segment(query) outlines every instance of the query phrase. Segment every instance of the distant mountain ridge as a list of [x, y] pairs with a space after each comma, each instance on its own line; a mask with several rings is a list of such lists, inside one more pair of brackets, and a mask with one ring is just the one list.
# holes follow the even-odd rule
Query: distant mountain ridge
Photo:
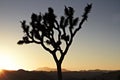
[[[47, 71], [45, 72], [57, 71], [57, 69], [55, 68], [43, 67], [39, 67], [41, 68], [38, 68], [34, 71]], [[66, 72], [71, 70], [68, 70], [64, 68], [63, 67], [62, 72]]]
[[[56, 72], [52, 72], [38, 71], [28, 71], [21, 69], [20, 69], [16, 71], [4, 70], [3, 73], [0, 74], [0, 80], [55, 80], [57, 79], [56, 74], [57, 76]], [[63, 72], [63, 79], [66, 80], [120, 80], [120, 70], [116, 71], [112, 71], [108, 72], [107, 73], [102, 71], [96, 70], [95, 71], [93, 70], [91, 71], [77, 71]]]
[[[78, 71], [83, 72], [105, 72], [116, 71], [120, 71], [118, 70], [106, 70], [97, 69], [93, 70], [80, 70], [75, 72], [80, 72]], [[47, 71], [45, 72], [57, 71], [57, 69], [56, 68], [44, 67], [39, 67], [41, 68], [37, 68], [37, 69], [33, 71]], [[62, 67], [62, 72], [70, 72], [70, 71], [74, 72], [74, 71], [63, 68]]]

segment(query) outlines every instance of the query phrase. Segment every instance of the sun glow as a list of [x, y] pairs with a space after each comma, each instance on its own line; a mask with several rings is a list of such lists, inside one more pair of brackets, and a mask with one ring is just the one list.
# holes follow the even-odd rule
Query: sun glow
[[1, 69], [12, 70], [16, 70], [16, 67], [14, 61], [11, 56], [4, 54], [0, 53], [0, 70], [1, 68], [0, 72], [3, 70]]
[[3, 71], [2, 68], [1, 70], [0, 68], [0, 75]]

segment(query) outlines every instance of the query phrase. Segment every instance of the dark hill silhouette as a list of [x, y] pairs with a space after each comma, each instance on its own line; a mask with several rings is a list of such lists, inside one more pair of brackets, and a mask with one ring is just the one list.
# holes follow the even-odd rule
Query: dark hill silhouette
[[[45, 72], [57, 71], [57, 69], [55, 68], [43, 67], [39, 67], [41, 68], [38, 68], [34, 71], [47, 71]], [[62, 72], [64, 72], [71, 71], [64, 68], [62, 68]]]
[[[88, 71], [73, 71], [63, 72], [63, 80], [120, 80], [120, 71], [107, 71], [107, 72], [102, 70], [96, 71], [97, 70], [93, 71], [95, 70], [90, 71], [92, 70]], [[26, 71], [21, 69], [17, 71], [14, 71], [4, 70], [4, 73], [0, 74], [0, 80], [55, 80], [57, 79], [56, 74], [57, 73], [52, 71], [52, 72], [36, 71]]]

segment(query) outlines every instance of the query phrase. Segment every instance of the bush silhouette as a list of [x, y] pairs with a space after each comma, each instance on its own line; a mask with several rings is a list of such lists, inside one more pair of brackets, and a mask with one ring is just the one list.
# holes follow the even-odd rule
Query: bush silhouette
[[[93, 4], [88, 4], [85, 8], [82, 17], [81, 21], [80, 22], [79, 17], [74, 18], [74, 12], [75, 12], [73, 8], [71, 7], [67, 7], [65, 6], [64, 12], [64, 16], [61, 16], [59, 21], [55, 18], [57, 17], [54, 13], [54, 12], [53, 8], [49, 7], [48, 10], [44, 15], [40, 13], [39, 15], [38, 15], [34, 13], [31, 16], [31, 21], [29, 25], [27, 25], [25, 20], [21, 21], [21, 23], [23, 31], [25, 34], [22, 39], [18, 41], [18, 44], [26, 44], [35, 43], [40, 45], [47, 51], [52, 55], [56, 63], [57, 67], [58, 80], [62, 80], [62, 73], [61, 68], [62, 62], [70, 47], [72, 42], [75, 35], [81, 28], [83, 23], [87, 20], [88, 16], [89, 11], [90, 12], [92, 5]], [[57, 55], [57, 51], [58, 52], [60, 53], [60, 57], [58, 59]], [[62, 45], [66, 47], [63, 49]], [[76, 27], [77, 26], [79, 27]]]

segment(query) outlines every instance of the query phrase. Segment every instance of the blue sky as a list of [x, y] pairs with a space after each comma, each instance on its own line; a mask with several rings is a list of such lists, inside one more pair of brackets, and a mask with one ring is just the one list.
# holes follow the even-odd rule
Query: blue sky
[[[75, 17], [76, 16], [79, 16], [81, 19], [81, 16], [87, 3], [92, 3], [93, 7], [91, 12], [88, 17], [88, 21], [84, 24], [82, 29], [76, 35], [68, 53], [65, 58], [64, 62], [63, 63], [63, 67], [73, 70], [90, 69], [120, 69], [120, 63], [119, 65], [120, 57], [120, 5], [120, 1], [118, 0], [0, 0], [0, 56], [5, 55], [9, 56], [8, 61], [11, 59], [11, 60], [10, 64], [15, 66], [17, 68], [21, 68], [30, 70], [35, 69], [39, 67], [45, 67], [43, 66], [52, 67], [56, 67], [54, 62], [51, 56], [39, 45], [32, 44], [28, 45], [25, 45], [21, 46], [17, 45], [17, 42], [23, 35], [20, 22], [22, 20], [27, 20], [29, 24], [30, 18], [30, 17], [33, 12], [39, 14], [39, 12], [43, 12], [42, 13], [46, 12], [48, 7], [53, 7], [57, 16], [59, 17], [59, 16], [63, 15], [64, 6], [71, 6], [75, 9], [76, 13]], [[4, 67], [1, 63], [0, 64]]]

